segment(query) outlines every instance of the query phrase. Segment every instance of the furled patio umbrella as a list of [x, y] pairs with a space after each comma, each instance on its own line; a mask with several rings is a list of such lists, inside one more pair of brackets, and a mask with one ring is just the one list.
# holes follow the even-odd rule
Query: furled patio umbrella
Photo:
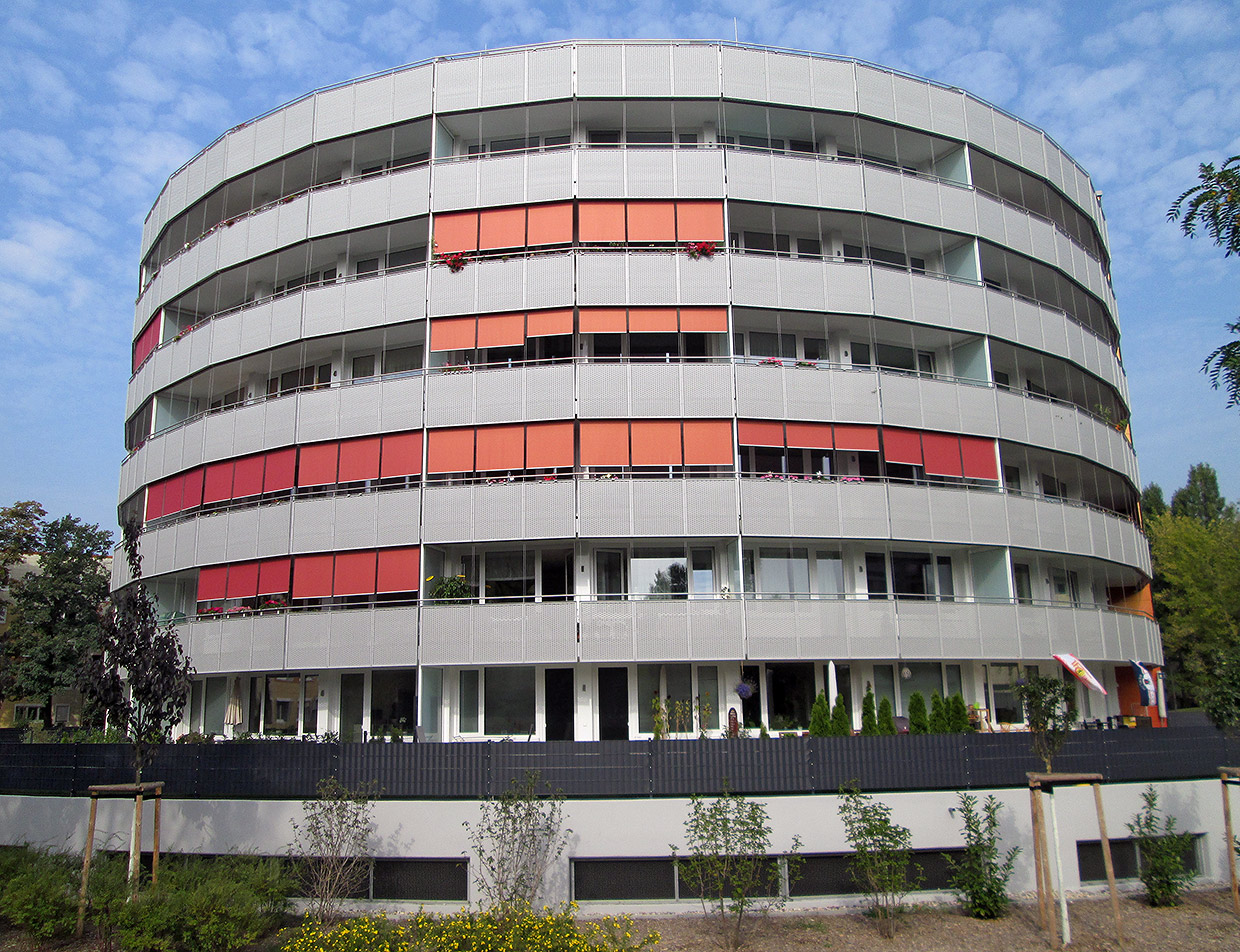
[[242, 722], [242, 706], [240, 681], [239, 677], [234, 677], [224, 720], [225, 725], [231, 727], [238, 725]]
[[1107, 691], [1091, 672], [1086, 668], [1082, 662], [1069, 652], [1052, 655], [1057, 660], [1079, 680], [1089, 688], [1098, 692], [1105, 696]]

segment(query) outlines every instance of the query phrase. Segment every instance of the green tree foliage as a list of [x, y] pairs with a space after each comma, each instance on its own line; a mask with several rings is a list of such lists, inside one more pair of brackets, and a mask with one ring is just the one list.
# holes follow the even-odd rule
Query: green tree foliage
[[891, 821], [891, 807], [854, 788], [841, 790], [840, 815], [845, 827], [845, 836], [854, 853], [852, 860], [852, 876], [867, 895], [881, 935], [893, 939], [904, 896], [920, 884], [921, 869], [911, 862], [911, 831]]
[[[680, 876], [700, 896], [704, 912], [719, 924], [722, 938], [728, 947], [735, 949], [743, 945], [746, 916], [783, 907], [786, 902], [778, 863], [771, 855], [769, 818], [765, 806], [732, 791], [726, 791], [721, 797], [709, 801], [696, 795], [691, 798], [690, 814], [685, 823], [685, 854], [679, 861]], [[799, 867], [800, 839], [794, 836], [788, 859], [790, 881]], [[678, 855], [678, 847], [672, 845], [673, 854]]]
[[37, 501], [19, 501], [10, 506], [0, 508], [0, 589], [8, 588], [10, 580], [10, 569], [26, 556], [36, 554], [40, 548], [44, 519], [47, 513]]
[[1220, 727], [1240, 726], [1240, 523], [1230, 506], [1224, 506], [1221, 516], [1208, 522], [1170, 511], [1147, 521], [1155, 570], [1160, 582], [1154, 593], [1159, 610], [1166, 653], [1180, 668], [1180, 687], [1190, 693]]
[[1032, 737], [1034, 751], [1043, 760], [1047, 774], [1052, 771], [1052, 760], [1061, 748], [1070, 725], [1076, 715], [1076, 691], [1074, 686], [1057, 677], [1047, 677], [1039, 675], [1017, 682], [1014, 687], [1014, 693], [1022, 705]]
[[968, 713], [968, 709], [961, 694], [957, 693], [948, 698], [947, 705], [946, 720], [949, 733], [969, 733], [974, 729]]
[[[160, 626], [155, 601], [143, 582], [138, 581], [117, 592], [103, 622], [99, 649], [91, 660], [86, 677], [87, 695], [108, 715], [109, 725], [131, 738], [134, 750], [135, 781], [140, 783], [142, 770], [158, 745], [166, 741], [171, 728], [179, 720], [187, 698], [193, 670], [172, 624]], [[140, 525], [132, 519], [124, 527], [122, 544], [132, 578], [142, 579], [139, 545]]]
[[1170, 506], [1172, 515], [1193, 518], [1200, 522], [1207, 523], [1225, 516], [1235, 517], [1234, 509], [1228, 506], [1219, 489], [1217, 474], [1213, 467], [1204, 462], [1190, 466], [1186, 485], [1173, 494]]
[[861, 718], [861, 736], [873, 736], [879, 734], [876, 712], [875, 700], [871, 685], [867, 682], [865, 695], [863, 699]]
[[45, 700], [45, 723], [50, 724], [52, 694], [78, 686], [83, 669], [98, 646], [101, 633], [101, 613], [108, 596], [109, 581], [100, 562], [111, 550], [111, 534], [68, 515], [40, 527], [37, 543], [39, 571], [28, 574], [12, 585], [12, 624], [0, 641], [0, 693], [10, 699], [35, 698]]
[[[1240, 251], [1240, 154], [1227, 159], [1218, 168], [1212, 163], [1200, 164], [1198, 184], [1186, 190], [1177, 198], [1168, 211], [1168, 220], [1179, 221], [1184, 234], [1193, 237], [1201, 226], [1216, 245], [1224, 248], [1226, 257]], [[1222, 344], [1206, 358], [1202, 367], [1215, 389], [1226, 389], [1228, 407], [1240, 407], [1240, 339]], [[1228, 332], [1240, 336], [1240, 322], [1227, 324]]]
[[947, 708], [942, 698], [937, 691], [931, 695], [930, 710], [928, 721], [928, 729], [930, 733], [937, 734], [950, 733]]
[[810, 736], [817, 737], [829, 736], [831, 723], [831, 711], [824, 692], [819, 692], [813, 703], [810, 716], [809, 731]]
[[1163, 818], [1159, 808], [1157, 791], [1151, 783], [1142, 794], [1143, 807], [1127, 825], [1137, 843], [1140, 863], [1140, 876], [1146, 889], [1148, 903], [1153, 906], [1173, 906], [1179, 904], [1183, 893], [1197, 874], [1185, 867], [1184, 856], [1192, 847], [1194, 838], [1192, 833], [1176, 833], [1177, 820], [1173, 817]]
[[852, 718], [842, 694], [838, 694], [832, 709], [829, 730], [829, 736], [847, 737], [852, 735], [853, 729]]
[[951, 885], [958, 892], [961, 905], [975, 918], [992, 919], [1005, 916], [1010, 901], [1007, 888], [1020, 847], [1013, 847], [1000, 859], [998, 815], [1003, 805], [993, 794], [988, 796], [979, 810], [977, 796], [962, 791], [958, 795], [960, 816], [966, 845], [964, 856], [957, 860], [948, 855], [947, 862], [952, 872]]
[[1140, 504], [1142, 512], [1147, 519], [1167, 511], [1168, 506], [1165, 500], [1163, 491], [1160, 485], [1156, 483], [1149, 483], [1142, 491], [1140, 498]]
[[897, 733], [891, 700], [885, 697], [879, 703], [877, 715], [877, 733], [881, 735], [894, 735]]
[[908, 712], [910, 734], [929, 734], [929, 720], [924, 696], [919, 692], [913, 692], [909, 699]]

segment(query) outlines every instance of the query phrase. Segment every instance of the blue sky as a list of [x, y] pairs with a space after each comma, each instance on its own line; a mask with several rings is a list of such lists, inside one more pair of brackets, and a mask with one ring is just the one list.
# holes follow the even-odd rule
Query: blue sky
[[1197, 371], [1205, 355], [1226, 338], [1224, 322], [1240, 319], [1240, 260], [1226, 258], [1205, 239], [1187, 240], [1164, 217], [1171, 200], [1195, 180], [1197, 164], [1240, 152], [1240, 38], [1234, 6], [1212, 0], [1018, 3], [954, 0], [933, 4], [880, 0], [859, 4], [721, 0], [695, 2], [592, 0], [467, 0], [255, 2], [139, 2], [135, 0], [4, 0], [0, 10], [0, 505], [35, 497], [55, 516], [70, 512], [110, 528], [114, 523], [141, 223], [167, 176], [226, 129], [317, 87], [437, 55], [566, 38], [725, 38], [847, 55], [958, 85], [1042, 127], [1088, 169], [1104, 195], [1142, 478], [1170, 490], [1182, 484], [1189, 465], [1204, 460], [1217, 467], [1225, 496], [1240, 498], [1240, 417]]

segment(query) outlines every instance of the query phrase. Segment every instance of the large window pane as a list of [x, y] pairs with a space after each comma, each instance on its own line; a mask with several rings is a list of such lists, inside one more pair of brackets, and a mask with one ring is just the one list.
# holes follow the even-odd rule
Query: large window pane
[[403, 734], [412, 732], [415, 721], [416, 676], [414, 670], [379, 670], [372, 673], [371, 696], [371, 732], [377, 735], [380, 731], [389, 736], [395, 731]]
[[484, 732], [490, 735], [528, 734], [534, 726], [535, 710], [535, 671], [533, 667], [518, 668], [486, 668], [484, 675]]
[[934, 590], [931, 572], [931, 560], [930, 555], [915, 553], [892, 552], [892, 578], [895, 594], [900, 598], [924, 598], [933, 594]]
[[485, 556], [485, 597], [489, 599], [533, 599], [535, 589], [533, 553], [524, 553], [519, 552], [488, 552]]
[[762, 546], [759, 550], [759, 581], [760, 589], [763, 594], [779, 597], [788, 597], [795, 594], [808, 594], [810, 590], [808, 559], [807, 550], [802, 548], [782, 549]]
[[989, 668], [993, 702], [993, 715], [995, 723], [1022, 723], [1024, 719], [1019, 703], [1013, 691], [1013, 687], [1020, 674], [1020, 666], [1013, 664], [1001, 664], [991, 663]]
[[719, 728], [719, 695], [717, 666], [711, 665], [703, 665], [697, 667], [697, 675], [699, 726], [702, 730], [714, 730]]
[[460, 720], [459, 729], [462, 734], [477, 733], [479, 729], [479, 672], [475, 670], [462, 670], [459, 675], [459, 698]]
[[894, 665], [875, 665], [873, 669], [876, 711], [881, 702], [885, 698], [891, 702], [893, 712], [898, 709], [897, 701], [895, 693]]
[[684, 551], [673, 549], [634, 549], [630, 566], [630, 576], [635, 597], [666, 598], [685, 598], [688, 592], [688, 573]]
[[299, 709], [301, 690], [301, 683], [299, 675], [279, 675], [266, 677], [264, 720], [264, 734], [295, 735], [298, 731]]
[[652, 733], [654, 728], [654, 707], [660, 696], [660, 665], [654, 664], [643, 664], [637, 666], [638, 714], [638, 730], [643, 733]]
[[599, 599], [615, 599], [622, 598], [626, 592], [626, 587], [624, 579], [624, 567], [623, 552], [609, 550], [597, 551], [595, 555], [596, 573], [596, 584], [595, 589]]
[[228, 700], [228, 678], [220, 677], [206, 678], [205, 688], [203, 732], [210, 734], [220, 734], [224, 733], [226, 711]]
[[427, 740], [435, 740], [439, 738], [440, 730], [440, 716], [442, 704], [442, 670], [435, 668], [422, 668], [422, 684], [421, 725], [425, 733]]
[[318, 675], [306, 675], [303, 680], [303, 712], [302, 733], [308, 735], [318, 733]]
[[706, 548], [696, 548], [691, 551], [692, 565], [692, 587], [695, 595], [708, 595], [716, 592], [716, 588], [714, 576], [714, 553], [712, 549]]
[[943, 695], [943, 684], [940, 664], [936, 662], [908, 662], [903, 666], [909, 670], [911, 676], [903, 682], [901, 692], [904, 698], [904, 709], [907, 714], [908, 700], [914, 692], [920, 692], [929, 707], [930, 700], [933, 694]]
[[844, 592], [843, 562], [839, 552], [832, 552], [818, 551], [816, 555], [816, 574], [817, 594], [832, 597], [842, 596]]

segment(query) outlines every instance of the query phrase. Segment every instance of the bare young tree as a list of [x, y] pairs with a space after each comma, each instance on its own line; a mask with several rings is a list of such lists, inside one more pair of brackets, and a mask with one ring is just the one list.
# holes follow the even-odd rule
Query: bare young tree
[[327, 922], [336, 917], [341, 901], [353, 897], [367, 880], [371, 862], [370, 839], [372, 831], [373, 800], [377, 797], [377, 789], [373, 781], [350, 790], [333, 776], [318, 781], [317, 799], [303, 801], [303, 822], [293, 822], [294, 840], [291, 855], [297, 867], [296, 873], [311, 901], [310, 910], [320, 921]]

